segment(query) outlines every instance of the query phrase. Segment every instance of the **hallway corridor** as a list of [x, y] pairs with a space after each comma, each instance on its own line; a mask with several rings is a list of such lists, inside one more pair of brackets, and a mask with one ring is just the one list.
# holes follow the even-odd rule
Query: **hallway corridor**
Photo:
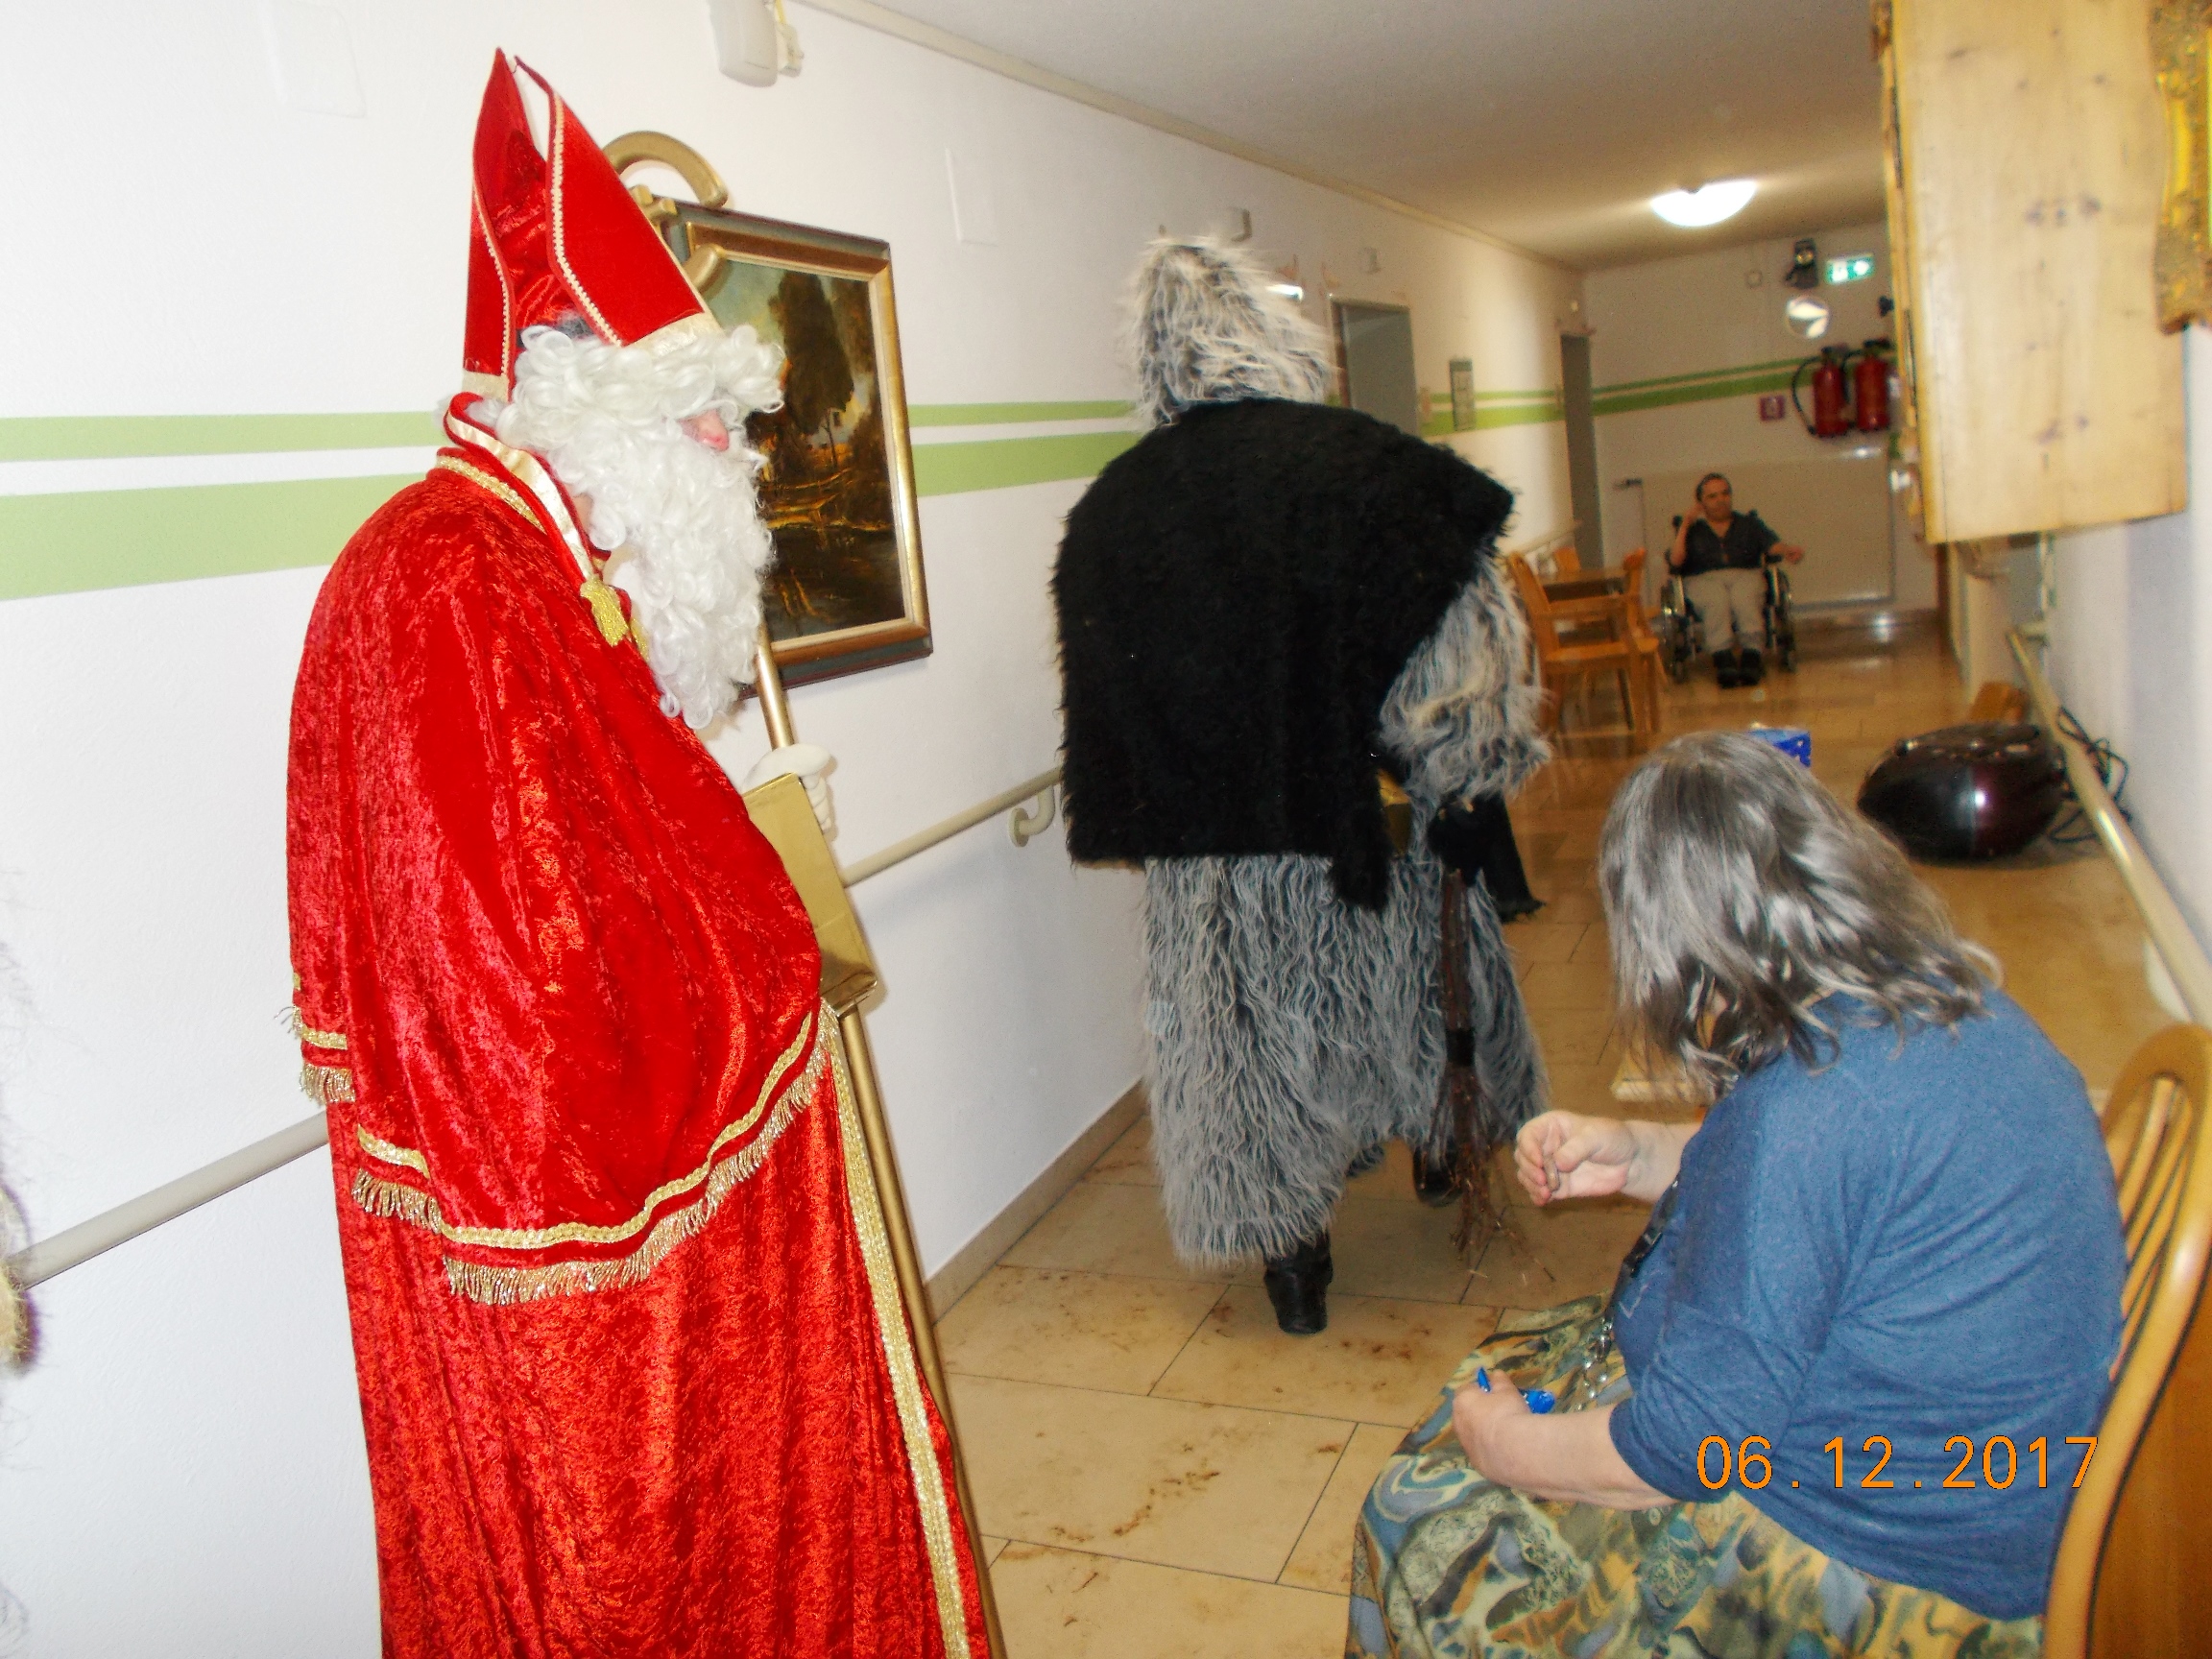
[[[1537, 1308], [1607, 1287], [1645, 1214], [1626, 1199], [1514, 1209], [1518, 1238], [1497, 1240], [1470, 1266], [1450, 1248], [1454, 1215], [1414, 1202], [1405, 1149], [1353, 1186], [1336, 1217], [1330, 1329], [1309, 1339], [1277, 1332], [1254, 1263], [1245, 1271], [1207, 1276], [1184, 1270], [1169, 1251], [1142, 1119], [941, 1320], [941, 1334], [1009, 1646], [1016, 1659], [1316, 1659], [1341, 1651], [1352, 1524], [1373, 1475], [1455, 1365], [1508, 1308]], [[2141, 931], [2119, 882], [2095, 848], [2037, 848], [2002, 867], [1927, 871], [1969, 934], [1998, 952], [2010, 989], [2100, 1093], [2139, 1040], [2166, 1022], [2143, 985]], [[1569, 741], [1513, 806], [1532, 886], [1549, 906], [1507, 931], [1550, 1070], [1553, 1104], [1571, 1110], [1651, 1118], [1659, 1110], [1616, 1103], [1611, 1088], [1623, 1058], [1610, 1016], [1605, 943], [1594, 864], [1606, 801], [1632, 760], [1616, 740]], [[1808, 631], [1803, 666], [1753, 691], [1720, 692], [1707, 677], [1668, 690], [1667, 731], [1792, 723], [1813, 731], [1815, 774], [1845, 799], [1894, 738], [1962, 719], [1969, 700], [1930, 622], [1885, 643], [1859, 630]]]

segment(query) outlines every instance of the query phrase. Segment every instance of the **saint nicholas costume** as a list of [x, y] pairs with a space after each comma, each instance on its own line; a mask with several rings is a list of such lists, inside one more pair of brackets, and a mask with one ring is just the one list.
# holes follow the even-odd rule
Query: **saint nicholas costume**
[[377, 1530], [385, 1653], [406, 1659], [545, 1659], [573, 1655], [982, 1655], [986, 1643], [946, 1431], [920, 1377], [806, 913], [733, 783], [663, 696], [563, 482], [539, 455], [500, 443], [484, 413], [509, 395], [525, 328], [565, 327], [617, 348], [714, 325], [597, 148], [549, 87], [549, 131], [534, 138], [509, 60], [496, 62], [476, 135], [468, 352], [469, 394], [454, 399], [437, 465], [360, 529], [321, 589], [294, 697], [288, 842], [297, 1017], [311, 1091], [326, 1104]]
[[[1492, 558], [1511, 494], [1455, 455], [1354, 411], [1320, 405], [1328, 369], [1310, 325], [1266, 288], [1273, 277], [1214, 244], [1161, 243], [1138, 275], [1134, 349], [1150, 433], [1106, 469], [1070, 516], [1055, 576], [1064, 685], [1065, 787], [1073, 857], [1142, 864], [1146, 880], [1148, 1086], [1154, 1151], [1174, 1245], [1197, 1262], [1260, 1255], [1283, 1329], [1307, 1333], [1324, 1326], [1330, 1218], [1351, 1168], [1396, 1138], [1475, 1192], [1485, 1153], [1542, 1107], [1542, 1070], [1490, 896], [1441, 863], [1425, 831], [1448, 805], [1513, 790], [1542, 760], [1525, 628]], [[1409, 797], [1410, 834], [1394, 846], [1379, 772]]]

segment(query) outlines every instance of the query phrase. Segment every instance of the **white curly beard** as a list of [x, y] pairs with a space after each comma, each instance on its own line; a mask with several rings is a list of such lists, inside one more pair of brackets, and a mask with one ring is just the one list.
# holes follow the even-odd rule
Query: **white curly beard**
[[[589, 539], [613, 554], [607, 578], [627, 592], [667, 710], [700, 730], [727, 711], [752, 674], [761, 613], [759, 580], [775, 550], [757, 508], [754, 482], [763, 459], [743, 441], [744, 416], [779, 405], [782, 352], [742, 326], [726, 335], [680, 335], [621, 348], [546, 328], [529, 330], [517, 362], [514, 399], [496, 410], [496, 432], [503, 442], [540, 453], [571, 492], [589, 497]], [[716, 452], [685, 433], [680, 422], [710, 410], [721, 414], [732, 434], [728, 452]]]

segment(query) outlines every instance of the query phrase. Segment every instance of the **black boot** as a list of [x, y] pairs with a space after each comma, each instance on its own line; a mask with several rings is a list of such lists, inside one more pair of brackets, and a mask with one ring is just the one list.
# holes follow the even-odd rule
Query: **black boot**
[[1326, 1229], [1313, 1238], [1301, 1242], [1289, 1254], [1265, 1260], [1263, 1281], [1282, 1332], [1300, 1335], [1317, 1334], [1327, 1327], [1326, 1290], [1333, 1278], [1330, 1237]]
[[1442, 1208], [1458, 1201], [1459, 1188], [1454, 1177], [1449, 1159], [1431, 1160], [1416, 1149], [1412, 1155], [1414, 1190], [1421, 1203], [1432, 1208]]
[[1544, 903], [1530, 892], [1503, 794], [1481, 794], [1444, 806], [1429, 829], [1429, 845], [1444, 862], [1459, 871], [1470, 885], [1479, 879], [1488, 892], [1501, 922], [1509, 922], [1542, 909]]

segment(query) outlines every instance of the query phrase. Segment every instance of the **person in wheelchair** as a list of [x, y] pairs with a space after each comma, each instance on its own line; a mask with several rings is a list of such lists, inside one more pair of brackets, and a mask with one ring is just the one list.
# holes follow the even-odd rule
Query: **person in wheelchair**
[[1757, 684], [1764, 667], [1759, 649], [1746, 647], [1746, 638], [1765, 640], [1770, 630], [1767, 567], [1777, 561], [1801, 562], [1805, 549], [1784, 541], [1753, 513], [1736, 514], [1729, 479], [1717, 472], [1708, 472], [1696, 485], [1696, 512], [1677, 520], [1676, 535], [1668, 556], [1670, 569], [1683, 578], [1687, 597], [1701, 617], [1721, 686]]

